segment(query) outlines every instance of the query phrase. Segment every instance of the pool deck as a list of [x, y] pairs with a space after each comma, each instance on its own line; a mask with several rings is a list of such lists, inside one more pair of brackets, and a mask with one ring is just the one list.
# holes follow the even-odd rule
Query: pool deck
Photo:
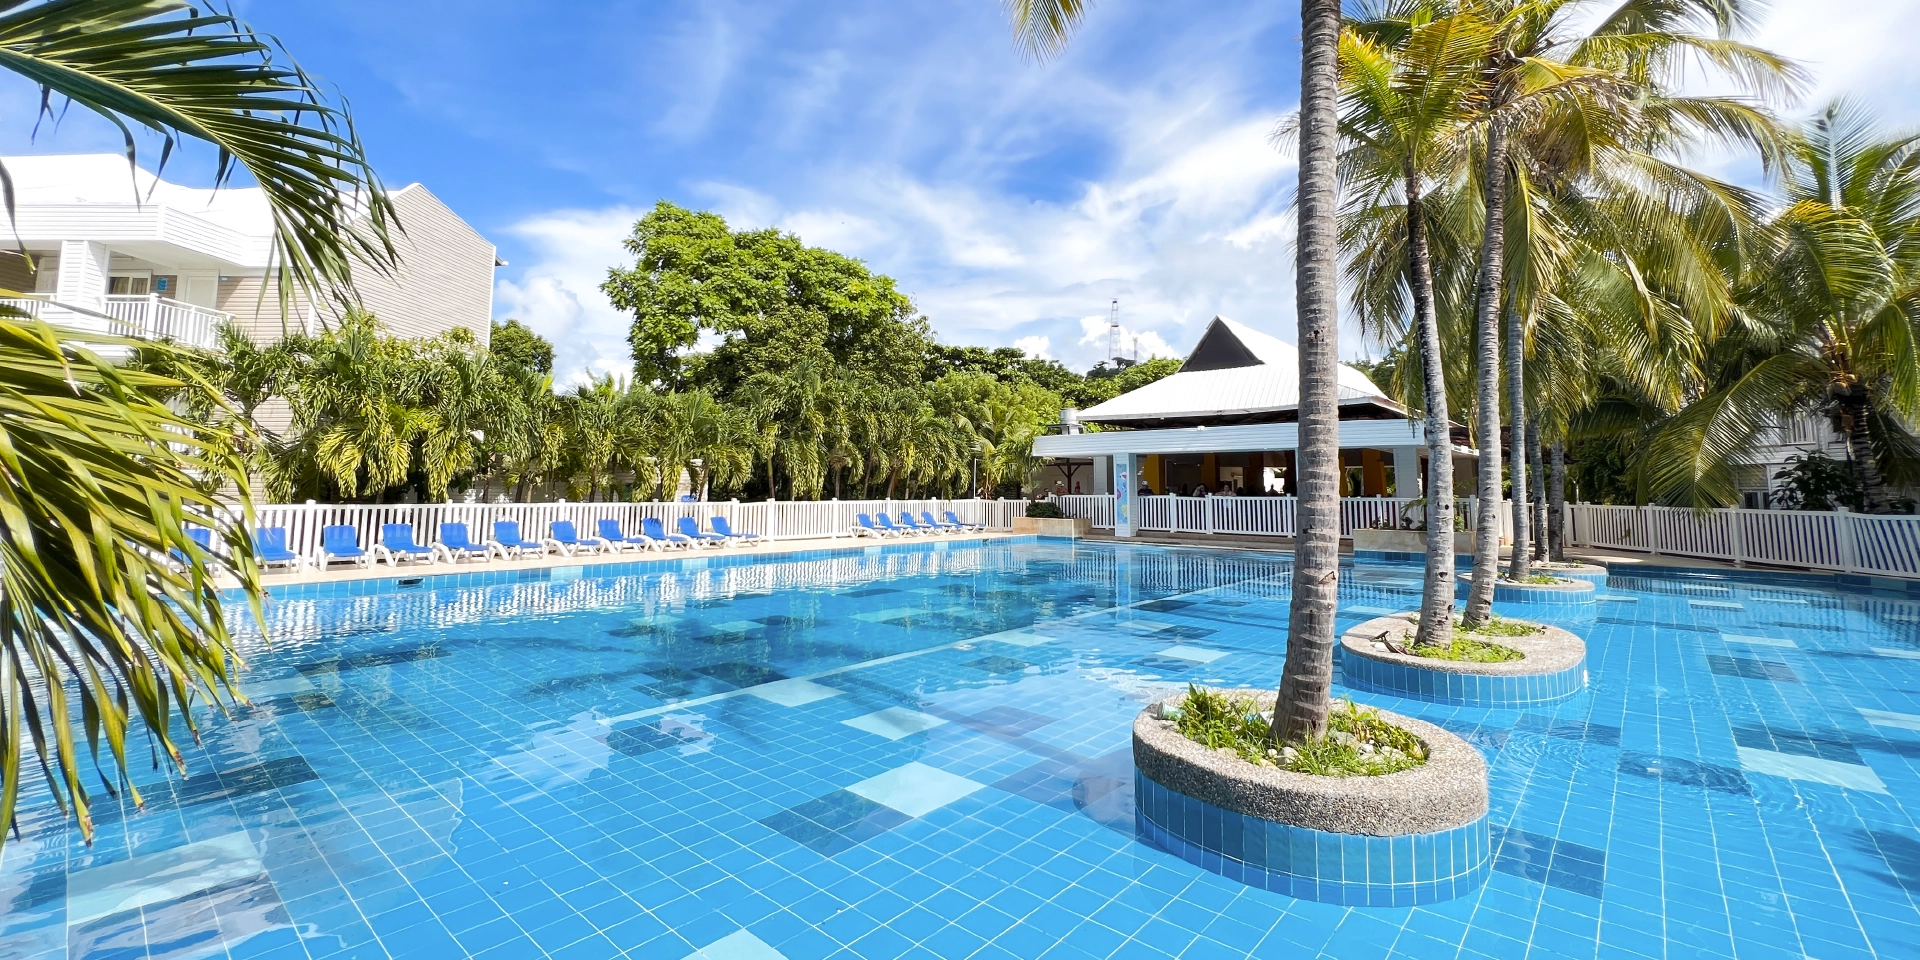
[[382, 562], [366, 566], [339, 564], [324, 572], [310, 566], [295, 572], [277, 571], [262, 574], [262, 585], [268, 588], [295, 584], [328, 583], [479, 572], [489, 570], [526, 570], [606, 564], [669, 563], [690, 556], [744, 554], [763, 557], [820, 550], [854, 551], [884, 543], [953, 542], [998, 540], [1014, 536], [1005, 530], [979, 533], [928, 537], [889, 538], [881, 541], [870, 537], [837, 536], [770, 541], [760, 546], [602, 552], [595, 554], [579, 553], [569, 556], [557, 553], [512, 560], [469, 561], [462, 563], [406, 563], [396, 567]]

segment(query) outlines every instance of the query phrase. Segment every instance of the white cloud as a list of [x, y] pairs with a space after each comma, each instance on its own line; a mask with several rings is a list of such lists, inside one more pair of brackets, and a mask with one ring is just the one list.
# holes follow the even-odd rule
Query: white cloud
[[1159, 357], [1180, 358], [1183, 354], [1172, 347], [1156, 332], [1149, 330], [1136, 330], [1121, 322], [1117, 331], [1113, 329], [1111, 319], [1101, 316], [1080, 317], [1082, 335], [1078, 342], [1083, 355], [1093, 355], [1100, 359], [1119, 356], [1142, 361]]
[[500, 280], [496, 285], [495, 311], [500, 317], [514, 316], [556, 345], [555, 372], [559, 382], [575, 382], [592, 373], [625, 373], [632, 367], [627, 341], [629, 316], [615, 309], [599, 289], [609, 267], [632, 263], [621, 244], [644, 211], [620, 207], [594, 211], [559, 211], [524, 220], [510, 230], [538, 253], [517, 280]]
[[1031, 358], [1043, 360], [1054, 359], [1049, 352], [1050, 344], [1050, 338], [1043, 336], [1027, 336], [1015, 340], [1012, 345]]
[[[1188, 36], [1117, 86], [1096, 69], [1081, 70], [1090, 49], [1083, 41], [1066, 60], [1012, 74], [996, 59], [969, 60], [972, 43], [928, 49], [876, 96], [896, 125], [881, 124], [853, 151], [836, 139], [796, 147], [807, 159], [768, 177], [710, 173], [668, 191], [676, 200], [720, 212], [736, 227], [780, 226], [814, 245], [840, 250], [895, 278], [948, 343], [1039, 348], [1077, 370], [1105, 358], [1107, 303], [1119, 298], [1126, 337], [1138, 340], [1140, 354], [1182, 355], [1211, 316], [1224, 314], [1292, 341], [1292, 217], [1287, 208], [1295, 168], [1266, 142], [1273, 120], [1293, 104], [1241, 85], [1262, 51], [1210, 46]], [[500, 285], [500, 313], [514, 313], [556, 339], [564, 369], [625, 369], [625, 321], [596, 290], [608, 267], [628, 261], [618, 245], [640, 210], [616, 209], [543, 213], [512, 228], [536, 253], [527, 272]], [[1805, 109], [1841, 92], [1859, 96], [1894, 126], [1920, 126], [1920, 59], [1908, 54], [1906, 39], [1920, 32], [1920, 1], [1834, 4], [1829, 0], [1777, 0], [1753, 42], [1806, 63], [1816, 78]], [[807, 114], [846, 92], [843, 73], [860, 61], [815, 61], [785, 95], [790, 115]], [[1062, 165], [1033, 159], [1078, 138], [1092, 144], [1098, 163]], [[775, 143], [806, 139], [794, 125], [771, 124], [754, 134]], [[1702, 158], [1707, 167], [1752, 177], [1737, 158]], [[1348, 327], [1341, 338], [1343, 355], [1361, 356], [1368, 347]], [[1097, 170], [1079, 181], [1061, 182], [1061, 169]], [[1132, 17], [1158, 8], [1126, 3]], [[720, 81], [707, 76], [693, 88], [704, 91]], [[955, 85], [971, 95], [941, 99]]]
[[[737, 184], [706, 181], [693, 186], [694, 201], [726, 216], [734, 228], [778, 226], [814, 244], [854, 255], [897, 280], [947, 343], [995, 346], [1012, 344], [1083, 370], [1107, 356], [1105, 308], [1119, 298], [1128, 342], [1142, 355], [1180, 356], [1210, 317], [1223, 313], [1291, 339], [1292, 272], [1285, 204], [1291, 190], [1293, 165], [1265, 141], [1272, 118], [1225, 115], [1204, 100], [1143, 106], [1118, 139], [1128, 145], [1108, 178], [1082, 184], [1059, 202], [1032, 201], [970, 183], [934, 180], [891, 166], [833, 170], [804, 179], [784, 196]], [[500, 283], [499, 313], [512, 313], [556, 340], [562, 368], [624, 369], [626, 322], [597, 290], [608, 266], [630, 261], [618, 244], [641, 211], [617, 209], [547, 213], [511, 228], [539, 252], [521, 281]]]
[[1759, 46], [1800, 61], [1811, 71], [1814, 83], [1807, 102], [1812, 107], [1840, 95], [1857, 98], [1874, 106], [1887, 121], [1902, 126], [1920, 125], [1920, 108], [1914, 96], [1920, 93], [1920, 60], [1912, 55], [1912, 38], [1920, 32], [1920, 4], [1907, 0], [1877, 0], [1837, 3], [1832, 0], [1775, 0], [1753, 40]]

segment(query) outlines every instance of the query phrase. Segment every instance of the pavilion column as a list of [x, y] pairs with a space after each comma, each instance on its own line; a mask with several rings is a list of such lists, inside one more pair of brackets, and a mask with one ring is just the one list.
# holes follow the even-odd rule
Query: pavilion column
[[1398, 498], [1416, 498], [1423, 495], [1424, 479], [1423, 472], [1420, 468], [1420, 447], [1397, 447], [1393, 449], [1395, 472], [1395, 487], [1394, 496]]
[[1137, 512], [1140, 508], [1137, 495], [1140, 482], [1140, 454], [1124, 453], [1113, 455], [1114, 536], [1119, 537], [1134, 537], [1138, 522]]

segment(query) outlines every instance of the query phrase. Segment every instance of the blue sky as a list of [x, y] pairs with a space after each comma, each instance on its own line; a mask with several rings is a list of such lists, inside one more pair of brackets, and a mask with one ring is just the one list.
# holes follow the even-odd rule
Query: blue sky
[[[1290, 229], [1283, 215], [1294, 168], [1264, 142], [1269, 127], [1296, 104], [1297, 3], [1101, 1], [1066, 55], [1036, 65], [1012, 49], [997, 0], [535, 3], [494, 0], [239, 0], [240, 15], [281, 39], [309, 70], [347, 94], [376, 164], [391, 186], [421, 180], [502, 249], [495, 314], [518, 316], [557, 342], [563, 372], [626, 369], [625, 322], [596, 292], [634, 218], [660, 198], [719, 211], [740, 227], [776, 225], [858, 257], [900, 281], [946, 342], [1024, 346], [1083, 368], [1104, 355], [1107, 302], [1119, 297], [1123, 322], [1145, 352], [1184, 353], [1209, 317], [1220, 312], [1291, 340]], [[1901, 45], [1920, 28], [1920, 2], [1780, 0], [1761, 40], [1815, 64], [1823, 83], [1816, 93], [1861, 91], [1894, 122], [1920, 122], [1920, 74]], [[31, 91], [0, 84], [0, 148], [53, 153], [115, 148], [110, 133], [80, 119], [26, 144]], [[190, 183], [203, 173], [191, 163], [170, 167], [170, 177]], [[1350, 336], [1342, 351], [1355, 356], [1364, 346]]]

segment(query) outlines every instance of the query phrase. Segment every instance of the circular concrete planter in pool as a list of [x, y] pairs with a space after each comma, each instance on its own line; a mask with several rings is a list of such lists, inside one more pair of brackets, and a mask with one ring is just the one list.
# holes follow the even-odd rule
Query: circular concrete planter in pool
[[[1420, 738], [1429, 749], [1429, 761], [1416, 769], [1375, 777], [1323, 777], [1251, 765], [1229, 751], [1212, 751], [1180, 735], [1171, 722], [1159, 720], [1159, 702], [1138, 715], [1133, 728], [1137, 827], [1149, 841], [1197, 865], [1244, 883], [1303, 899], [1357, 906], [1408, 906], [1450, 899], [1478, 889], [1488, 876], [1489, 852], [1487, 768], [1479, 752], [1460, 738], [1428, 723], [1381, 710], [1382, 717]], [[1273, 708], [1275, 693], [1246, 690], [1265, 711]]]
[[[1553, 604], [1584, 604], [1593, 602], [1597, 593], [1596, 582], [1585, 579], [1560, 579], [1546, 584], [1516, 583], [1497, 578], [1494, 589], [1494, 601], [1500, 603]], [[1471, 589], [1473, 578], [1472, 573], [1461, 573], [1458, 577], [1460, 594], [1464, 596]]]
[[1580, 691], [1586, 685], [1585, 642], [1567, 630], [1541, 623], [1542, 632], [1522, 637], [1488, 637], [1487, 641], [1518, 649], [1524, 656], [1521, 660], [1489, 663], [1442, 660], [1392, 652], [1380, 641], [1389, 640], [1403, 647], [1417, 627], [1417, 612], [1367, 620], [1342, 635], [1342, 683], [1353, 688], [1439, 703], [1486, 708], [1520, 708], [1560, 701]]
[[[1564, 579], [1589, 581], [1597, 587], [1606, 585], [1609, 572], [1607, 568], [1600, 565], [1578, 562], [1536, 562], [1531, 565], [1534, 572]], [[1503, 565], [1502, 573], [1507, 569]]]

